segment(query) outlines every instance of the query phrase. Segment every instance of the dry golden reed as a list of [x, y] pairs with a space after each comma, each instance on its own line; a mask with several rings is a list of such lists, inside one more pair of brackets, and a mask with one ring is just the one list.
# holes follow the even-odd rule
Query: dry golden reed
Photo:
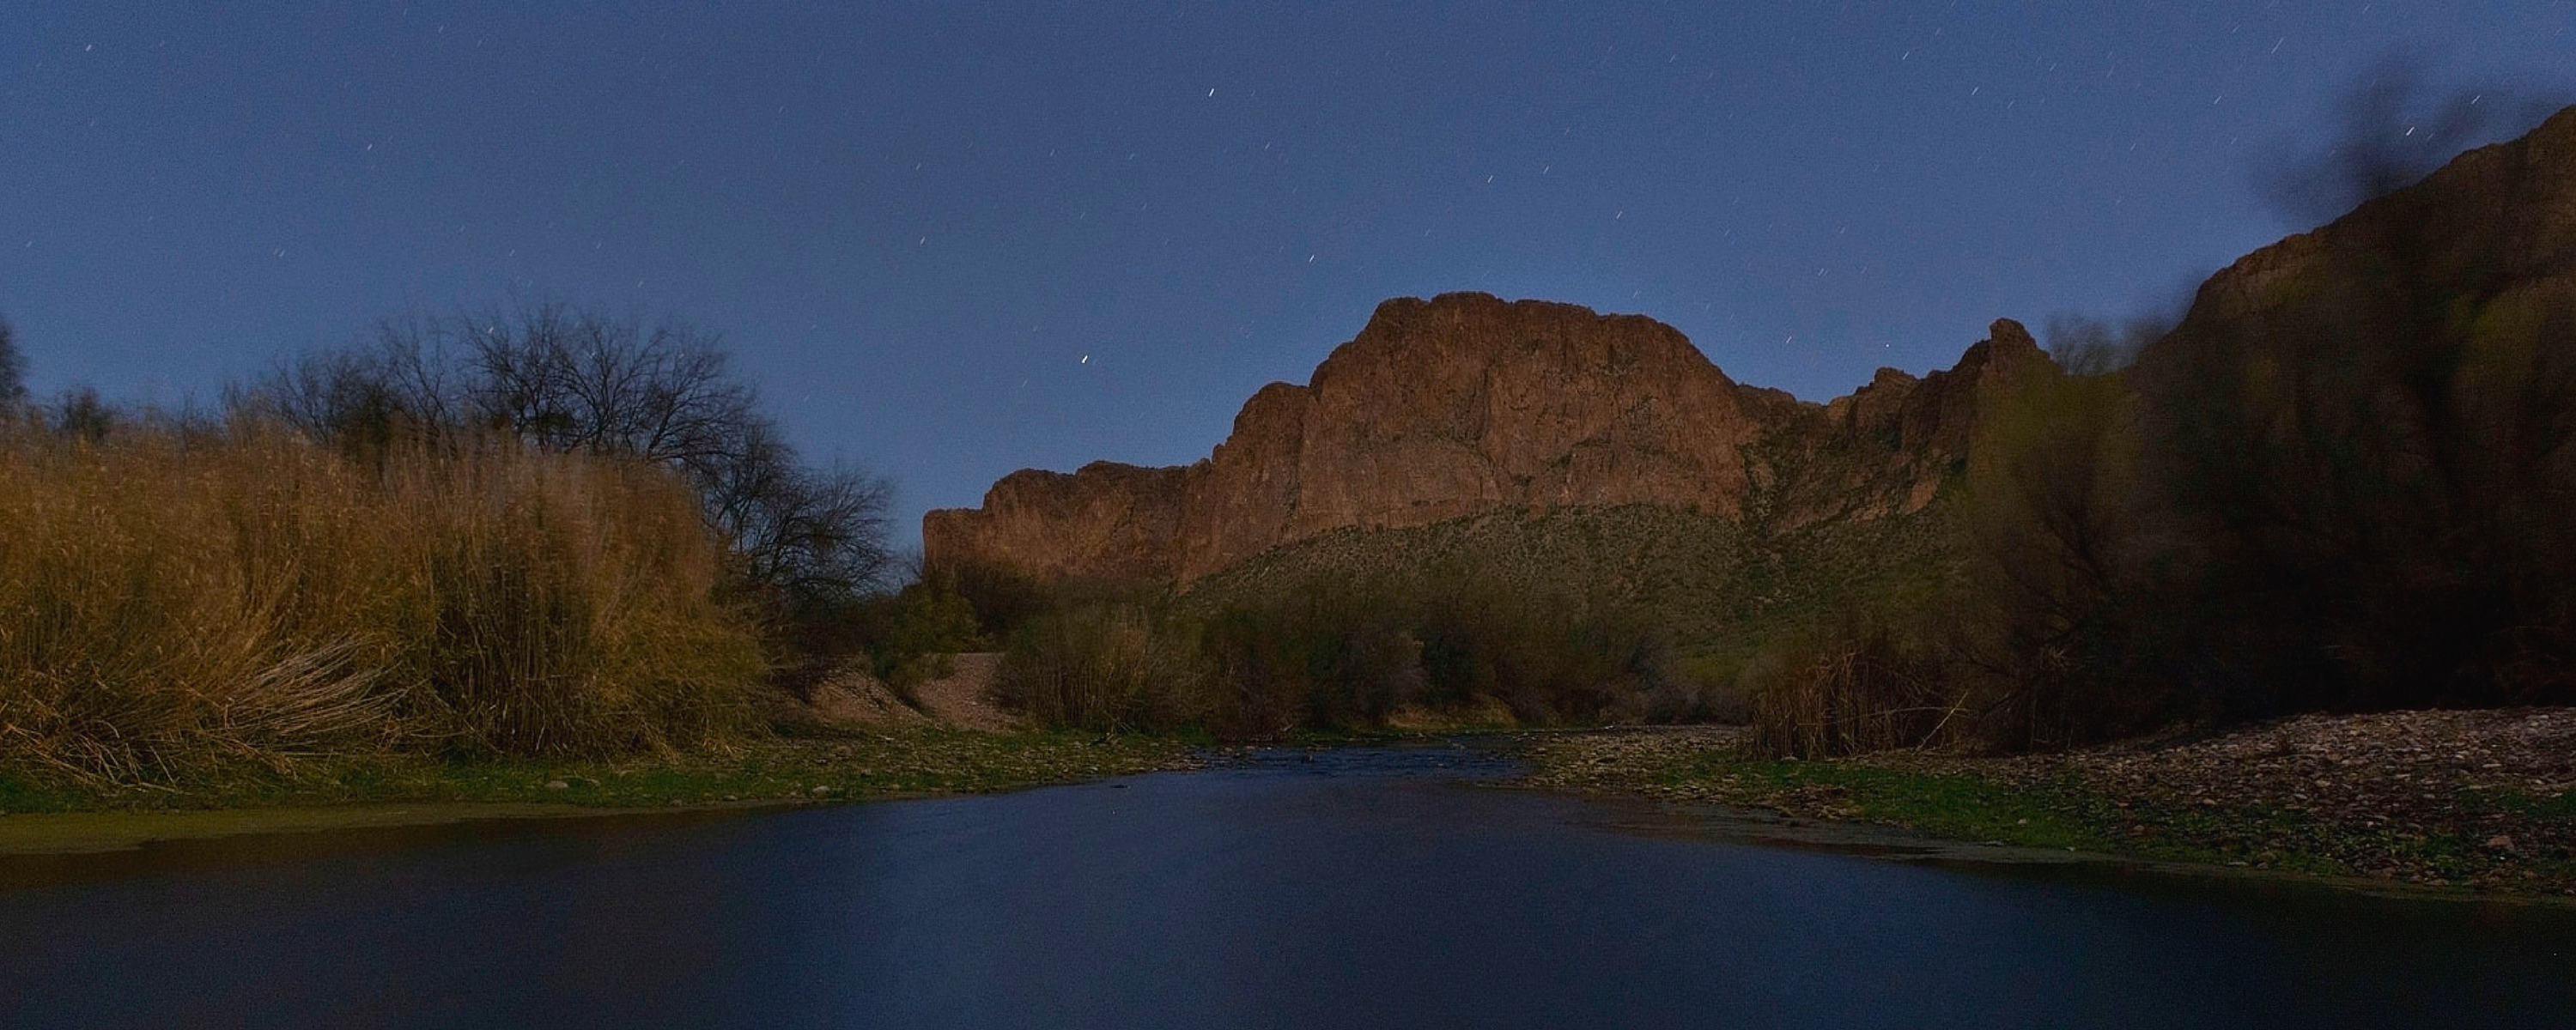
[[705, 530], [692, 493], [667, 474], [631, 461], [536, 452], [500, 438], [469, 446], [389, 452], [360, 462], [272, 425], [242, 419], [220, 427], [126, 426], [98, 441], [0, 425], [0, 765], [106, 783], [164, 781], [228, 761], [283, 767], [303, 757], [392, 749], [533, 754], [596, 754], [704, 742], [746, 728], [764, 667], [755, 626], [725, 601], [725, 549]]

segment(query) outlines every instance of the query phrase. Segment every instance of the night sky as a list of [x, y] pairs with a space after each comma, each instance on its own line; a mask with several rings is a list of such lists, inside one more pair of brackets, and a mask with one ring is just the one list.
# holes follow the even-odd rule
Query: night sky
[[[2281, 153], [2319, 147], [2338, 125], [2338, 99], [2391, 52], [2416, 54], [2429, 84], [2524, 98], [2576, 87], [2576, 2], [1974, 3], [1338, 5], [809, 4], [154, 4], [0, 2], [0, 314], [16, 325], [38, 395], [85, 383], [127, 402], [198, 404], [292, 351], [349, 342], [386, 315], [551, 300], [717, 331], [801, 447], [894, 478], [904, 542], [924, 507], [967, 505], [1012, 468], [1194, 461], [1222, 439], [1240, 402], [1266, 381], [1299, 381], [1385, 297], [1472, 289], [1646, 314], [1677, 326], [1735, 378], [1823, 400], [1867, 381], [1875, 367], [1944, 368], [1996, 318], [2169, 310], [2193, 281], [2247, 251], [2300, 228], [2254, 186]], [[2444, 152], [2528, 127], [2523, 116], [2490, 123], [2482, 138], [2423, 140]]]

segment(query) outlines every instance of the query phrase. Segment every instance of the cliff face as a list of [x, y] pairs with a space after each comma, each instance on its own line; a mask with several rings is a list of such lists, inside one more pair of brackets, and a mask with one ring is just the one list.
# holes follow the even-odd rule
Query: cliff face
[[1788, 526], [1835, 518], [1873, 518], [1916, 511], [1928, 504], [1953, 473], [1963, 468], [1987, 400], [2032, 370], [2053, 365], [2021, 323], [2000, 318], [1990, 326], [1988, 339], [1970, 346], [1956, 366], [1918, 378], [1890, 367], [1878, 370], [1871, 383], [1823, 406], [1821, 426], [1780, 425], [1770, 435], [1767, 448], [1779, 473], [1773, 491], [1777, 520]]
[[[1284, 531], [1297, 536], [1332, 527], [1422, 524], [1494, 507], [1649, 501], [1720, 511], [1730, 510], [1741, 493], [1745, 472], [1735, 448], [1758, 432], [1737, 408], [1735, 384], [1670, 327], [1637, 316], [1600, 316], [1577, 306], [1542, 303], [1507, 304], [1489, 296], [1460, 293], [1425, 302], [1407, 298], [1383, 303], [1358, 337], [1329, 356], [1305, 389], [1294, 476], [1300, 488]], [[1221, 452], [1211, 463], [1220, 474], [1234, 468]]]
[[1889, 370], [1861, 393], [1821, 409], [1780, 392], [1737, 385], [1670, 327], [1639, 316], [1606, 316], [1570, 305], [1451, 293], [1429, 301], [1401, 298], [1383, 303], [1357, 337], [1329, 355], [1306, 386], [1271, 384], [1245, 403], [1230, 437], [1206, 459], [1187, 467], [1154, 470], [1098, 462], [1071, 475], [1023, 470], [997, 482], [981, 508], [933, 511], [924, 518], [925, 557], [936, 567], [969, 561], [1041, 576], [1187, 581], [1274, 547], [1342, 527], [1394, 528], [1424, 525], [1500, 508], [1529, 510], [1647, 503], [1737, 517], [1760, 485], [1783, 480], [1762, 452], [1834, 450], [1864, 458], [1849, 486], [1867, 486], [1873, 499], [1859, 515], [1918, 509], [1967, 447], [1978, 387], [2041, 355], [2021, 327], [2007, 320], [1956, 369], [1919, 379]]
[[980, 563], [1046, 578], [1071, 577], [1125, 581], [1170, 580], [1176, 567], [1172, 550], [1194, 473], [1207, 463], [1187, 468], [1150, 468], [1096, 461], [1071, 474], [1024, 468], [1003, 478], [988, 491], [982, 508], [928, 511], [923, 524], [925, 562], [933, 567], [951, 567], [961, 562]]
[[2559, 305], [2576, 289], [2576, 106], [2559, 112], [2520, 138], [2465, 152], [2414, 185], [2367, 202], [2332, 223], [2249, 253], [2204, 282], [2178, 332], [2141, 353], [2140, 366], [2153, 369], [2189, 344], [2221, 340], [2252, 347], [2280, 326], [2309, 326], [2424, 300], [2412, 294], [2431, 292], [2477, 304], [2502, 302], [2509, 307]]

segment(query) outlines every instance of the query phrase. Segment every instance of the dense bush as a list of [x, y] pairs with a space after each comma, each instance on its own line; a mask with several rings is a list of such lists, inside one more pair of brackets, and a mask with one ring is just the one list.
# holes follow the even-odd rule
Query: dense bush
[[[2384, 75], [2354, 95], [2349, 136], [2290, 178], [2336, 188], [2334, 204], [2368, 201], [2269, 278], [2208, 295], [2177, 328], [2136, 352], [2136, 364], [2071, 360], [2071, 375], [2033, 377], [1985, 403], [1959, 526], [1965, 565], [1951, 638], [1980, 743], [2010, 749], [2079, 745], [2183, 719], [2232, 720], [2306, 711], [2576, 703], [2576, 468], [2576, 284], [2534, 260], [2493, 207], [2498, 196], [2454, 182], [2400, 191], [2430, 167], [2381, 125], [2409, 102], [2407, 76]], [[2061, 357], [2105, 352], [2079, 345]]]
[[1108, 597], [1111, 592], [1082, 591], [1069, 584], [1044, 582], [1002, 565], [973, 561], [952, 561], [942, 566], [923, 569], [920, 581], [963, 599], [985, 632], [1005, 638], [1029, 621], [1084, 597]]
[[1012, 639], [1002, 676], [1005, 700], [1052, 722], [1090, 727], [1201, 728], [1230, 739], [1271, 737], [1297, 728], [1373, 728], [1405, 712], [1486, 712], [1499, 705], [1526, 724], [1620, 721], [1644, 715], [1650, 699], [1662, 698], [1668, 714], [1690, 711], [1699, 703], [1697, 692], [1679, 688], [1665, 638], [1649, 621], [1622, 609], [1515, 582], [1473, 562], [1459, 561], [1365, 577], [1314, 574], [1213, 600], [1205, 597], [1104, 599], [1086, 594], [1025, 620]]
[[596, 754], [716, 740], [747, 728], [764, 665], [755, 625], [725, 598], [726, 552], [704, 528], [687, 484], [633, 459], [541, 453], [503, 437], [440, 450], [394, 448], [363, 464], [275, 424], [245, 418], [216, 426], [130, 418], [101, 440], [20, 421], [0, 430], [0, 734], [0, 763], [104, 781], [161, 780], [232, 759], [277, 765], [318, 753], [389, 748], [529, 754]]
[[2179, 530], [2164, 571], [2189, 604], [2164, 613], [2189, 627], [2210, 661], [2191, 669], [2190, 688], [2232, 711], [2262, 714], [2296, 709], [2576, 703], [2576, 518], [2576, 288], [2482, 290], [2443, 260], [2448, 239], [2401, 216], [2350, 260], [2344, 279], [2309, 284], [2261, 325], [2186, 327], [2136, 382], [2153, 417], [2152, 498]]
[[1424, 661], [1425, 649], [1404, 606], [1384, 589], [1344, 584], [1337, 590], [1318, 580], [1260, 602], [1227, 606], [1207, 615], [1197, 628], [1197, 647], [1207, 664], [1209, 727], [1222, 735], [1260, 736], [1297, 726], [1360, 727], [1378, 725], [1399, 708], [1431, 700]]
[[1126, 729], [1168, 729], [1202, 722], [1208, 697], [1206, 672], [1192, 646], [1193, 635], [1175, 625], [1164, 607], [1134, 601], [1081, 603], [1030, 618], [1013, 634], [995, 685], [999, 700], [1050, 724], [1103, 731]]
[[1956, 743], [1971, 728], [1970, 695], [1943, 643], [1896, 630], [1887, 620], [1865, 618], [1856, 610], [1847, 610], [1837, 621], [1784, 637], [1765, 649], [1745, 671], [1757, 744], [1774, 754], [1819, 757]]
[[1957, 663], [1954, 676], [1975, 695], [1969, 727], [1982, 745], [2011, 751], [2072, 746], [2129, 735], [2179, 713], [2184, 702], [2169, 675], [2177, 629], [2171, 620], [2172, 586], [2160, 579], [2174, 542], [2142, 476], [2147, 445], [2142, 404], [2120, 376], [2105, 370], [2082, 376], [2042, 370], [1985, 399], [1986, 414], [1974, 445], [1965, 496], [1957, 512], [1966, 574], [1944, 606], [1957, 616], [1943, 636]]
[[970, 605], [962, 595], [925, 582], [915, 582], [893, 593], [876, 595], [858, 606], [841, 624], [853, 633], [873, 675], [910, 702], [913, 688], [923, 681], [950, 673], [950, 655], [981, 649], [989, 644]]
[[1455, 703], [1487, 697], [1504, 703], [1523, 722], [1540, 723], [1632, 720], [1642, 714], [1644, 699], [1675, 675], [1666, 638], [1643, 613], [1598, 602], [1557, 586], [1516, 583], [1489, 566], [1463, 561], [1439, 565], [1403, 584], [1402, 605], [1421, 640], [1425, 688], [1436, 701]]

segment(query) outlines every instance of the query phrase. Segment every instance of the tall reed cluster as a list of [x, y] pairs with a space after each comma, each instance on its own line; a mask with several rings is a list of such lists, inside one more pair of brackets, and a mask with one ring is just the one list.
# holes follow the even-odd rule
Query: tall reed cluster
[[726, 550], [704, 527], [693, 492], [670, 475], [630, 459], [539, 452], [510, 439], [392, 450], [359, 461], [269, 423], [246, 418], [219, 425], [127, 424], [100, 438], [0, 424], [0, 764], [100, 783], [166, 781], [227, 763], [253, 762], [281, 769], [302, 758], [400, 749], [451, 753], [600, 754], [708, 742], [750, 727], [764, 664], [757, 628], [725, 599]]
[[1211, 684], [1196, 648], [1194, 628], [1174, 617], [1167, 605], [1131, 600], [1081, 603], [1030, 620], [1013, 635], [996, 686], [1001, 700], [1049, 724], [1090, 729], [1165, 729], [1204, 722], [1205, 694]]
[[1813, 757], [1956, 744], [1972, 727], [1970, 688], [1942, 647], [1919, 634], [1900, 632], [1888, 621], [1847, 609], [1837, 620], [1793, 633], [1765, 648], [1743, 671], [1756, 743], [1769, 753]]

